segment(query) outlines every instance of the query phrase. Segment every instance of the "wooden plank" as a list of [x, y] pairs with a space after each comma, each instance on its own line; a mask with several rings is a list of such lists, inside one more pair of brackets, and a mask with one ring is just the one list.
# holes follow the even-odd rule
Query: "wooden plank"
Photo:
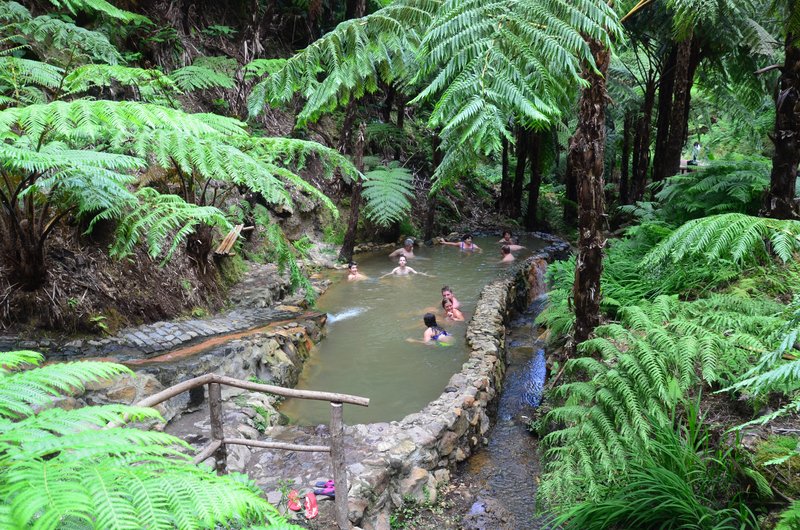
[[215, 469], [218, 474], [227, 474], [227, 449], [225, 445], [222, 441], [224, 438], [222, 409], [221, 386], [219, 383], [210, 383], [208, 387], [210, 414], [211, 435], [212, 441], [220, 441], [220, 445], [214, 453], [215, 465]]
[[334, 499], [337, 525], [342, 530], [351, 528], [348, 516], [348, 493], [347, 472], [345, 458], [344, 438], [343, 405], [339, 402], [331, 402], [331, 419], [330, 424], [331, 440], [331, 444], [330, 448], [333, 472], [333, 477], [337, 493]]
[[234, 438], [227, 438], [223, 439], [223, 444], [241, 445], [253, 447], [296, 451], [309, 452], [330, 452], [330, 447], [326, 446], [319, 446], [292, 444], [277, 442], [273, 442], [257, 440], [253, 440]]

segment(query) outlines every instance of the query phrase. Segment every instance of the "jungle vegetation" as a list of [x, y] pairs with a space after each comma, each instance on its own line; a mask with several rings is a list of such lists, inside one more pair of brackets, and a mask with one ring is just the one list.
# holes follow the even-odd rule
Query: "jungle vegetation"
[[[155, 2], [136, 2], [137, 14], [101, 0], [20, 2], [0, 1], [0, 221], [3, 273], [11, 291], [47, 290], [52, 236], [65, 224], [89, 232], [106, 222], [114, 227], [107, 253], [121, 260], [141, 246], [159, 263], [185, 252], [199, 269], [213, 271], [212, 242], [244, 217], [264, 226], [273, 259], [289, 268], [298, 285], [306, 285], [296, 261], [299, 253], [273, 220], [309, 200], [334, 212], [347, 202], [348, 224], [341, 231], [339, 258], [349, 259], [361, 227], [399, 225], [412, 207], [424, 213], [413, 234], [429, 240], [453, 212], [452, 197], [479, 191], [489, 196], [507, 225], [556, 231], [576, 242], [575, 257], [550, 267], [551, 301], [539, 321], [550, 329], [554, 351], [560, 352], [546, 406], [531, 427], [542, 437], [544, 470], [539, 504], [565, 528], [797, 528], [800, 524], [800, 486], [797, 482], [800, 361], [796, 352], [800, 330], [800, 216], [796, 188], [800, 141], [800, 7], [792, 0], [418, 0], [323, 2], [237, 1], [221, 12], [201, 0], [180, 0], [165, 14]], [[42, 359], [31, 352], [4, 353], [0, 378], [0, 456], [7, 471], [0, 476], [0, 521], [12, 527], [126, 528], [146, 518], [154, 528], [243, 527], [256, 521], [285, 524], [245, 481], [227, 480], [186, 465], [175, 439], [125, 427], [94, 431], [110, 422], [153, 417], [154, 411], [91, 406], [63, 416], [45, 405], [56, 396], [83, 388], [84, 382], [121, 373], [122, 367], [89, 364], [35, 367]], [[292, 117], [290, 130], [270, 135], [276, 111]], [[50, 497], [38, 496], [46, 471], [57, 486]], [[104, 485], [104, 494], [76, 495]], [[154, 484], [161, 496], [145, 496]]]

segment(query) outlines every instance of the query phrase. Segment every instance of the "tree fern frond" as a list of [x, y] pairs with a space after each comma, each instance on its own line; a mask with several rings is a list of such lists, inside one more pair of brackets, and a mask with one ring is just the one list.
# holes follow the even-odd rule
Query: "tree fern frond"
[[386, 167], [373, 169], [365, 174], [363, 194], [367, 203], [366, 215], [380, 226], [387, 226], [393, 222], [398, 221], [411, 209], [410, 199], [414, 194], [413, 176], [409, 170], [394, 163]]
[[133, 210], [123, 216], [123, 212], [113, 212], [114, 217], [120, 216], [121, 220], [117, 228], [116, 239], [110, 250], [112, 256], [121, 257], [130, 253], [137, 242], [146, 242], [151, 257], [157, 257], [164, 251], [163, 242], [171, 237], [172, 243], [165, 253], [164, 259], [167, 260], [177, 248], [199, 224], [218, 227], [224, 230], [230, 230], [230, 224], [221, 211], [214, 207], [203, 207], [187, 203], [180, 197], [173, 195], [163, 195], [151, 188], [143, 188], [136, 193], [139, 203]]

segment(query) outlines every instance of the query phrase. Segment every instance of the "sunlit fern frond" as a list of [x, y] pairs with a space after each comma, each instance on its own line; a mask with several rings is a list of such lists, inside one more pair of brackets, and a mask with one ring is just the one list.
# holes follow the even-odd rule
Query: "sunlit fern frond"
[[414, 190], [413, 183], [413, 174], [408, 169], [401, 167], [395, 163], [388, 166], [373, 169], [365, 174], [363, 185], [363, 195], [366, 201], [366, 216], [381, 226], [387, 226], [394, 222], [401, 220], [410, 210], [411, 206], [410, 198], [413, 197]]

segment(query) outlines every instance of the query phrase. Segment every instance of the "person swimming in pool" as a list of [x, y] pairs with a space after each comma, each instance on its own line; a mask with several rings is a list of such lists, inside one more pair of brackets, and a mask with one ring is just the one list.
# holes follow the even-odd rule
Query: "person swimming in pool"
[[474, 243], [473, 242], [471, 234], [464, 234], [462, 237], [460, 242], [451, 242], [447, 241], [443, 238], [439, 238], [440, 244], [450, 246], [457, 246], [462, 251], [469, 252], [476, 251], [480, 252], [481, 248]]
[[441, 290], [442, 298], [448, 300], [452, 303], [454, 309], [460, 309], [461, 305], [459, 301], [456, 299], [452, 290], [448, 285], [444, 285]]
[[502, 257], [501, 262], [505, 263], [506, 262], [512, 262], [516, 259], [515, 258], [511, 252], [511, 249], [509, 245], [504, 245], [501, 249], [501, 253]]
[[418, 274], [431, 277], [431, 276], [423, 272], [419, 272], [410, 267], [407, 266], [407, 260], [405, 256], [400, 256], [398, 263], [398, 267], [396, 267], [390, 272], [385, 274], [380, 277], [381, 278], [392, 275], [404, 276], [412, 274]]
[[452, 340], [452, 336], [437, 324], [435, 315], [431, 313], [426, 313], [423, 317], [423, 321], [426, 327], [426, 329], [423, 335], [423, 342], [427, 343], [432, 342], [446, 343]]
[[503, 231], [503, 237], [497, 242], [504, 246], [508, 246], [510, 249], [510, 251], [517, 251], [525, 248], [525, 247], [517, 244], [510, 231]]
[[358, 271], [358, 267], [357, 262], [351, 261], [348, 266], [348, 270], [347, 281], [356, 281], [368, 279], [368, 277], [362, 274]]
[[403, 256], [407, 258], [415, 258], [413, 250], [414, 246], [414, 242], [412, 238], [407, 238], [404, 242], [404, 246], [396, 250], [389, 254], [389, 258], [394, 258], [399, 256]]
[[454, 308], [452, 302], [444, 298], [441, 303], [442, 307], [445, 312], [445, 319], [455, 321], [464, 321], [465, 319], [463, 313], [459, 310]]

